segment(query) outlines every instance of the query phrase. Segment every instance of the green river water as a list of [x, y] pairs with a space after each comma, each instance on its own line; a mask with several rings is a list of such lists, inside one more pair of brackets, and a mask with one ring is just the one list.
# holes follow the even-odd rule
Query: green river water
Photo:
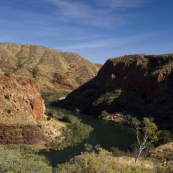
[[69, 158], [79, 154], [85, 151], [85, 148], [84, 144], [88, 143], [94, 147], [98, 144], [103, 148], [108, 149], [113, 146], [125, 151], [130, 144], [134, 143], [135, 139], [136, 141], [135, 135], [132, 130], [131, 130], [125, 126], [116, 124], [114, 123], [101, 120], [97, 119], [96, 117], [74, 112], [57, 107], [48, 107], [62, 112], [65, 114], [70, 114], [75, 116], [82, 120], [82, 122], [89, 125], [93, 127], [94, 129], [91, 133], [88, 139], [85, 139], [82, 143], [77, 146], [73, 147], [69, 147], [61, 151], [54, 151], [46, 152], [42, 153], [50, 160], [52, 166], [54, 167], [58, 164], [63, 163], [69, 160]]

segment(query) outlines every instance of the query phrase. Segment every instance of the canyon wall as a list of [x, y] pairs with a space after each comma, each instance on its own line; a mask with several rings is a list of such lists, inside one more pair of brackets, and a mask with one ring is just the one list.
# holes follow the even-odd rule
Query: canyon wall
[[77, 108], [83, 112], [97, 116], [104, 110], [110, 113], [115, 114], [113, 113], [129, 114], [140, 117], [148, 116], [153, 116], [159, 121], [168, 122], [168, 126], [173, 126], [169, 124], [173, 121], [173, 54], [157, 55], [147, 55], [142, 54], [138, 55], [129, 55], [121, 57], [109, 59], [106, 62], [99, 71], [97, 76], [74, 91], [67, 96], [66, 99], [57, 104], [73, 110]]

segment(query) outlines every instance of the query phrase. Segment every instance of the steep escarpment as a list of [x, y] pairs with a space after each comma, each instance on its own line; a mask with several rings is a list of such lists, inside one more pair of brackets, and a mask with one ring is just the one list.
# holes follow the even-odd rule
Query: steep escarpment
[[44, 100], [42, 99], [40, 94], [40, 90], [38, 86], [34, 80], [29, 78], [23, 77], [19, 77], [11, 75], [9, 77], [2, 74], [0, 74], [0, 110], [1, 122], [8, 123], [15, 123], [13, 122], [24, 123], [30, 122], [32, 123], [37, 122], [42, 118], [40, 117], [44, 114], [45, 110]]
[[0, 43], [0, 71], [5, 72], [10, 72], [18, 75], [27, 77], [34, 78], [40, 87], [41, 91], [52, 91], [56, 92], [63, 91], [71, 91], [88, 81], [96, 75], [100, 67], [99, 65], [92, 64], [92, 63], [84, 59], [80, 56], [74, 53], [66, 52], [62, 52], [57, 50], [44, 47], [40, 46], [24, 44]]
[[45, 107], [43, 99], [41, 97], [39, 88], [35, 81], [32, 79], [24, 77], [10, 76], [6, 74], [0, 74], [0, 143], [5, 144], [35, 144], [42, 141], [46, 141], [46, 139], [41, 128], [38, 126], [38, 122], [42, 120], [42, 117], [45, 112]]
[[[139, 117], [148, 116], [154, 116], [158, 121], [173, 122], [173, 65], [173, 54], [157, 55], [130, 55], [122, 57], [109, 59], [106, 62], [100, 70], [97, 76], [68, 95], [65, 100], [59, 103], [70, 109], [74, 109], [77, 108], [86, 113], [94, 115], [99, 115], [102, 110], [106, 110], [110, 113], [118, 113], [129, 114], [134, 115]], [[172, 126], [171, 123], [167, 126]]]

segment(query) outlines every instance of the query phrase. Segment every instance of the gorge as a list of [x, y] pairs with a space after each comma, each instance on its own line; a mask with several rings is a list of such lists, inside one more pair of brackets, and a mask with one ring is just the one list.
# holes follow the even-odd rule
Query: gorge
[[122, 57], [109, 59], [102, 67], [98, 73], [98, 75], [68, 95], [65, 99], [54, 105], [62, 105], [66, 108], [73, 110], [78, 109], [82, 112], [93, 115], [98, 115], [104, 110], [111, 114], [118, 113], [125, 115], [129, 114], [133, 116], [142, 117], [146, 116], [148, 117], [152, 116], [159, 122], [160, 127], [168, 129], [173, 129], [173, 124], [172, 126], [173, 118], [172, 100], [173, 98], [173, 54], [157, 55], [147, 55], [141, 54], [139, 55], [127, 55]]
[[[1, 43], [0, 47], [0, 143], [4, 145], [19, 145], [28, 144], [41, 149], [50, 149], [51, 152], [44, 152], [44, 155], [50, 157], [52, 162], [53, 167], [60, 163], [64, 163], [69, 157], [69, 155], [79, 154], [85, 151], [84, 144], [88, 143], [93, 146], [100, 144], [102, 148], [118, 147], [122, 150], [127, 150], [128, 145], [132, 144], [135, 140], [135, 135], [130, 129], [122, 125], [118, 125], [111, 121], [104, 121], [97, 118], [103, 110], [113, 117], [116, 114], [123, 116], [130, 115], [140, 118], [153, 116], [160, 129], [173, 130], [173, 111], [172, 102], [173, 96], [173, 54], [155, 55], [146, 55], [142, 54], [134, 55], [127, 55], [120, 57], [108, 59], [103, 66], [91, 63], [85, 60], [77, 54], [59, 51], [34, 45], [26, 45], [7, 43]], [[51, 150], [51, 143], [57, 139], [57, 144], [63, 140], [66, 136], [60, 136], [63, 132], [71, 135], [71, 140], [76, 132], [76, 126], [72, 127], [66, 128], [69, 124], [68, 114], [74, 115], [80, 119], [75, 122], [91, 125], [94, 129], [91, 133], [88, 139], [81, 138], [83, 142], [76, 146], [67, 148], [70, 144], [67, 137], [67, 144], [62, 151]], [[45, 100], [51, 103], [50, 98], [55, 94], [60, 94], [63, 92], [72, 92], [65, 97], [57, 98], [58, 101], [51, 104], [55, 107], [46, 106], [56, 110], [64, 112], [64, 117], [61, 113], [57, 117], [52, 116], [51, 112], [46, 112], [45, 103], [42, 96], [45, 96]], [[56, 106], [62, 107], [69, 110], [62, 109]], [[51, 97], [46, 99], [47, 95]], [[83, 131], [79, 135], [80, 138]]]

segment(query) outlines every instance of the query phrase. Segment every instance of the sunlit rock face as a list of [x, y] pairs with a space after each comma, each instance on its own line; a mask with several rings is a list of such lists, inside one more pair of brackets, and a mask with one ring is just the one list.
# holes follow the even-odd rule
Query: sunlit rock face
[[42, 118], [43, 113], [44, 115], [45, 109], [44, 101], [41, 97], [39, 88], [35, 81], [32, 79], [24, 77], [20, 77], [12, 75], [11, 76], [1, 72], [0, 77], [0, 143], [5, 144], [35, 144], [40, 142], [40, 141], [45, 139], [41, 128], [39, 128], [38, 123]]
[[[40, 119], [42, 114], [44, 114], [45, 110], [44, 100], [42, 98], [40, 94], [40, 90], [38, 86], [34, 80], [29, 78], [24, 77], [20, 77], [11, 75], [10, 77], [4, 76], [6, 75], [1, 74], [0, 77], [0, 115], [4, 115], [4, 122], [5, 120], [5, 116], [9, 116], [9, 118], [10, 118], [14, 117], [14, 120], [16, 120], [16, 124], [19, 116], [19, 122], [23, 120], [24, 123], [26, 117], [26, 123], [29, 116], [33, 121], [34, 121], [38, 122]], [[2, 123], [3, 121], [3, 116], [1, 119]], [[9, 122], [10, 123], [8, 119], [7, 122]]]

